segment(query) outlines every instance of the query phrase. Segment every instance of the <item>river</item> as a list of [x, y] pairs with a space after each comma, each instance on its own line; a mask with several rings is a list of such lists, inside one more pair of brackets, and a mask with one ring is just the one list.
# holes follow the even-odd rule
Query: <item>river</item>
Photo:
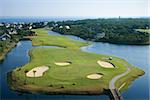
[[[130, 63], [134, 65], [139, 67], [144, 70], [146, 74], [143, 76], [134, 81], [132, 85], [129, 88], [129, 89], [122, 94], [125, 100], [149, 100], [149, 78], [148, 74], [150, 65], [148, 55], [149, 55], [150, 47], [149, 45], [140, 46], [126, 45], [122, 45], [105, 43], [97, 42], [93, 42], [92, 45], [86, 46], [87, 47], [82, 47], [81, 50], [85, 52], [90, 52], [99, 54], [103, 54], [112, 55], [122, 58], [126, 60]], [[7, 55], [4, 61], [0, 63], [0, 69], [1, 75], [0, 79], [1, 85], [1, 99], [6, 100], [107, 100], [109, 99], [108, 96], [103, 95], [97, 96], [93, 95], [93, 96], [80, 95], [76, 96], [72, 95], [52, 95], [32, 94], [24, 94], [12, 91], [8, 86], [7, 81], [7, 73], [12, 70], [29, 62], [30, 58], [28, 54], [28, 51], [36, 47], [33, 47], [31, 41], [20, 41], [15, 48], [12, 49]], [[65, 36], [70, 38], [71, 39], [85, 42], [84, 40], [79, 38], [75, 36], [71, 36], [65, 35]], [[51, 35], [60, 35], [56, 33], [51, 31], [48, 33]], [[39, 46], [39, 48], [43, 47], [44, 48], [50, 48], [46, 46]], [[49, 46], [52, 48], [56, 48], [52, 46], [53, 47]]]

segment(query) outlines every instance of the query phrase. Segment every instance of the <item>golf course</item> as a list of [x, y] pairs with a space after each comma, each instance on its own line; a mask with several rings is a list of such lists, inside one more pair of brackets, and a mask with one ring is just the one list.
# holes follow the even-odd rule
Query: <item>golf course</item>
[[[110, 82], [114, 77], [123, 74], [113, 82], [116, 88], [120, 89], [121, 91], [125, 91], [132, 82], [132, 81], [136, 79], [140, 76], [144, 75], [144, 71], [130, 64], [123, 59], [113, 56], [83, 52], [80, 48], [92, 44], [89, 42], [83, 42], [72, 40], [64, 36], [58, 36], [48, 35], [48, 30], [42, 28], [40, 29], [34, 29], [36, 36], [27, 36], [32, 42], [32, 46], [41, 46], [41, 48], [35, 48], [31, 49], [28, 53], [30, 56], [30, 62], [23, 66], [19, 66], [19, 67], [11, 71], [8, 76], [8, 82], [12, 90], [24, 92], [34, 93], [57, 94], [104, 94], [106, 89], [107, 91], [110, 87]], [[57, 46], [57, 48], [42, 48], [42, 46]], [[139, 57], [134, 59], [140, 59]]]

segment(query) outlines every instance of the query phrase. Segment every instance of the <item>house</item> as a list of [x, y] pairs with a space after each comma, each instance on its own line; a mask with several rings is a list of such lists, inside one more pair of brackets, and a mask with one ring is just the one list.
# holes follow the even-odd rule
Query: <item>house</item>
[[46, 26], [48, 23], [49, 22], [44, 22], [44, 26]]
[[0, 23], [0, 26], [4, 26], [4, 24], [2, 23]]
[[29, 30], [33, 29], [32, 28], [32, 26], [29, 26]]
[[62, 27], [64, 26], [59, 26], [60, 29], [64, 28]]
[[105, 37], [105, 33], [103, 31], [102, 33], [98, 33], [96, 36], [96, 38], [104, 38]]
[[70, 27], [69, 26], [65, 26], [66, 29], [70, 29]]
[[10, 26], [10, 24], [6, 24], [6, 28], [9, 28]]
[[18, 29], [21, 29], [23, 26], [21, 23], [18, 27]]
[[18, 34], [16, 30], [12, 30], [7, 32], [11, 35]]
[[53, 24], [53, 28], [54, 27], [58, 26], [58, 24]]
[[7, 31], [9, 32], [8, 33], [11, 35], [18, 34], [16, 30], [12, 29]]
[[11, 38], [11, 36], [5, 33], [6, 34], [4, 34], [0, 36], [0, 40], [4, 41]]
[[16, 28], [16, 24], [13, 24], [13, 27]]

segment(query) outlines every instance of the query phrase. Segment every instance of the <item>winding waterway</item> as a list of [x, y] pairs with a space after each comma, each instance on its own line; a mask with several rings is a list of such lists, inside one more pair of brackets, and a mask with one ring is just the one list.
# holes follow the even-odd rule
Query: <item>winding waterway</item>
[[28, 63], [30, 59], [29, 55], [28, 54], [29, 50], [33, 49], [34, 48], [59, 48], [55, 46], [39, 46], [33, 47], [31, 41], [20, 41], [15, 48], [12, 49], [7, 55], [4, 61], [0, 63], [0, 71], [1, 75], [0, 79], [1, 87], [1, 96], [0, 100], [2, 99], [3, 100], [99, 100], [99, 99], [103, 100], [107, 100], [108, 98], [108, 97], [104, 95], [100, 96], [95, 96], [79, 95], [78, 96], [72, 95], [52, 95], [36, 94], [30, 94], [24, 93], [24, 94], [10, 90], [10, 89], [7, 82], [7, 73], [18, 67]]
[[[139, 67], [145, 71], [145, 75], [134, 81], [133, 83], [128, 90], [123, 93], [123, 96], [125, 100], [149, 100], [149, 78], [148, 74], [150, 65], [148, 58], [150, 47], [149, 45], [140, 46], [126, 45], [122, 45], [97, 42], [93, 42], [92, 45], [86, 46], [87, 47], [82, 47], [81, 50], [85, 52], [90, 52], [99, 54], [103, 54], [112, 55], [122, 58], [126, 60], [130, 63], [134, 65]], [[0, 69], [1, 75], [0, 79], [1, 85], [1, 99], [8, 100], [105, 100], [109, 99], [108, 96], [103, 95], [99, 96], [90, 96], [80, 95], [76, 96], [72, 95], [52, 95], [32, 94], [23, 94], [10, 90], [7, 83], [7, 73], [12, 70], [29, 62], [30, 58], [28, 54], [28, 51], [36, 47], [33, 47], [31, 41], [20, 41], [17, 46], [10, 51], [4, 61], [0, 63]], [[74, 40], [84, 41], [85, 42], [84, 40], [79, 38], [75, 36], [65, 35], [67, 37]], [[37, 48], [56, 48], [53, 46], [40, 46]], [[59, 35], [58, 33], [50, 31], [49, 34], [50, 35]]]

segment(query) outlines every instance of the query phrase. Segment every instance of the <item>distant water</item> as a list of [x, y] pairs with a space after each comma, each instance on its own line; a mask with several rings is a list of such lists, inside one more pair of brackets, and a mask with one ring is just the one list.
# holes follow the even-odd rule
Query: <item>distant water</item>
[[0, 17], [0, 23], [5, 22], [11, 23], [16, 22], [26, 22], [24, 23], [33, 22], [42, 22], [53, 21], [57, 22], [55, 21], [59, 21], [74, 20], [86, 19], [88, 18], [82, 17]]
[[48, 33], [49, 35], [58, 36], [63, 36], [67, 37], [72, 40], [83, 42], [87, 42], [87, 41], [79, 37], [71, 35], [62, 35], [56, 32], [50, 31]]

